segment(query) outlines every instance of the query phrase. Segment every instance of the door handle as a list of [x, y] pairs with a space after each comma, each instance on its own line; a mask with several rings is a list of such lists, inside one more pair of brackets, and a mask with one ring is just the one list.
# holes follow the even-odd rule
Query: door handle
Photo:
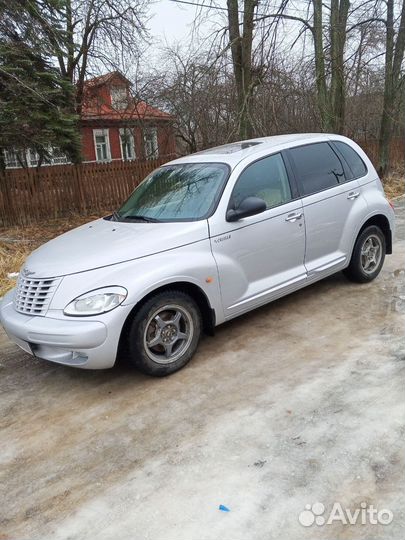
[[348, 200], [355, 200], [358, 196], [359, 198], [360, 192], [352, 191], [351, 193], [350, 191], [347, 197]]
[[302, 218], [303, 213], [301, 212], [296, 212], [298, 213], [293, 213], [288, 215], [285, 219], [286, 222], [294, 222]]

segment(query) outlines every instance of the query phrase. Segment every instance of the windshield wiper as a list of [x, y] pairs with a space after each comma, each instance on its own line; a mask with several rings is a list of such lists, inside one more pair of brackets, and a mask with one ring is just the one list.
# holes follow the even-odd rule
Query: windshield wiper
[[160, 222], [160, 220], [155, 218], [143, 216], [141, 215], [129, 215], [125, 216], [120, 216], [119, 218], [124, 221], [128, 220], [132, 220], [137, 221], [137, 220], [147, 222]]

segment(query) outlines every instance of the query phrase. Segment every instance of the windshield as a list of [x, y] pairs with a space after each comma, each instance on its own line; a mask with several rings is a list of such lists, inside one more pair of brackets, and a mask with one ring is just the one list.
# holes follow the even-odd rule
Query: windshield
[[113, 217], [118, 220], [151, 221], [186, 221], [203, 219], [209, 216], [218, 201], [227, 178], [229, 169], [225, 164], [215, 163], [200, 163], [196, 164], [183, 164], [164, 166], [151, 173], [134, 191], [118, 212], [114, 213]]

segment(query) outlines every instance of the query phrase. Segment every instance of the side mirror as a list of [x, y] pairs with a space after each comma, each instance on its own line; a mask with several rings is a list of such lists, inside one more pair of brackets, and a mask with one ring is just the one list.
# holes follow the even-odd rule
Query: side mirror
[[255, 215], [261, 213], [265, 211], [267, 207], [266, 203], [263, 199], [256, 197], [246, 197], [240, 204], [237, 209], [228, 209], [226, 216], [226, 220], [229, 222], [233, 222], [243, 218]]

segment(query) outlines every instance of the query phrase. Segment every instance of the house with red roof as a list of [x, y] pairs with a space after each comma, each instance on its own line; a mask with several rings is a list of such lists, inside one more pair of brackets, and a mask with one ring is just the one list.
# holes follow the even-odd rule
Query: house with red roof
[[94, 161], [98, 162], [119, 160], [154, 159], [160, 156], [171, 156], [176, 152], [175, 137], [173, 127], [174, 118], [169, 114], [133, 97], [130, 82], [120, 72], [117, 71], [86, 81], [85, 86], [80, 125], [82, 134], [83, 156], [84, 160], [90, 162]]
[[[80, 121], [80, 127], [82, 138], [82, 156], [84, 162], [104, 162], [152, 159], [166, 156], [173, 157], [176, 151], [176, 145], [173, 124], [175, 117], [134, 97], [131, 91], [131, 82], [119, 72], [115, 71], [86, 81], [83, 94], [83, 100]], [[28, 149], [24, 152], [6, 151], [4, 155], [7, 168], [15, 168], [23, 166], [34, 167], [38, 165], [39, 157], [34, 150]], [[49, 148], [51, 158], [43, 165], [54, 165], [68, 163], [67, 157], [56, 148]]]

